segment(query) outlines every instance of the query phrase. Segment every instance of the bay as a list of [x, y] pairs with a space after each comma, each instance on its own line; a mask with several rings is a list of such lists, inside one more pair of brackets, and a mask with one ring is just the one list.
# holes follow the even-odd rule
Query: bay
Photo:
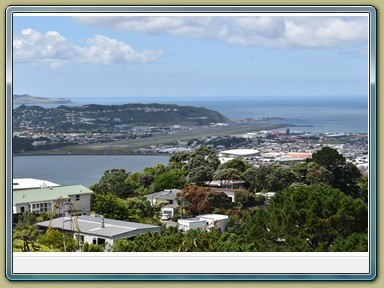
[[102, 176], [105, 170], [110, 170], [114, 168], [120, 168], [134, 173], [143, 171], [147, 167], [153, 167], [157, 164], [161, 164], [168, 165], [169, 156], [151, 155], [139, 156], [141, 155], [67, 155], [58, 156], [17, 156], [13, 157], [13, 178], [35, 178], [50, 181], [62, 185], [75, 185], [80, 184], [88, 187], [98, 182]]

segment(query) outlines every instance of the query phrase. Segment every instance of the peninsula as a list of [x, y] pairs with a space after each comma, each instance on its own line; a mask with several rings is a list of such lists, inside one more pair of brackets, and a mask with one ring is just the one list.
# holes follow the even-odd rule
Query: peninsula
[[13, 104], [20, 105], [24, 104], [25, 105], [49, 104], [69, 104], [74, 103], [70, 100], [65, 98], [48, 98], [32, 96], [25, 94], [17, 95], [19, 94], [13, 94]]

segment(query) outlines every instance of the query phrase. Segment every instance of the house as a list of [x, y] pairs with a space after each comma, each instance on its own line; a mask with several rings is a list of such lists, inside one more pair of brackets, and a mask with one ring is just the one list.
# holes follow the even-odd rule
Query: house
[[170, 190], [166, 190], [150, 194], [144, 196], [151, 204], [152, 206], [156, 204], [162, 203], [171, 204], [176, 204], [177, 193], [181, 191], [182, 190], [176, 189], [168, 189]]
[[213, 188], [219, 188], [236, 189], [244, 189], [245, 187], [245, 181], [227, 180], [213, 180], [215, 181], [205, 182], [206, 187], [207, 186]]
[[202, 230], [205, 229], [209, 231], [210, 229], [215, 228], [219, 228], [223, 233], [225, 230], [229, 219], [227, 215], [217, 214], [206, 214], [204, 215], [200, 215], [195, 218], [185, 219], [178, 219], [178, 229], [185, 232], [191, 229], [198, 229]]
[[255, 195], [260, 196], [264, 196], [266, 201], [266, 203], [268, 203], [270, 199], [274, 197], [276, 193], [277, 192], [257, 192], [259, 193], [255, 193]]
[[230, 198], [232, 203], [235, 202], [235, 195], [236, 189], [232, 189], [218, 188], [212, 188], [212, 191], [217, 192], [225, 193], [226, 194], [228, 198]]
[[33, 189], [37, 189], [60, 186], [61, 185], [45, 180], [43, 180], [31, 178], [17, 178], [13, 179], [13, 190]]
[[71, 186], [58, 186], [46, 188], [34, 189], [22, 189], [13, 191], [13, 213], [18, 214], [29, 212], [39, 214], [43, 212], [59, 214], [69, 210], [73, 210], [72, 213], [79, 215], [85, 214], [89, 215], [90, 212], [91, 198], [93, 191], [82, 185], [75, 185]]
[[180, 206], [176, 203], [174, 204], [168, 204], [162, 207], [161, 209], [162, 215], [161, 219], [164, 220], [168, 220], [173, 218], [178, 211], [179, 207]]
[[106, 244], [112, 246], [117, 239], [131, 239], [138, 235], [144, 234], [148, 232], [154, 232], [161, 233], [161, 227], [152, 225], [117, 220], [105, 218], [103, 216], [99, 217], [89, 216], [79, 216], [71, 218], [69, 217], [62, 217], [51, 220], [37, 223], [38, 227], [45, 229], [49, 227], [62, 231], [64, 229], [65, 233], [72, 236], [75, 239], [80, 240], [80, 243], [85, 243], [101, 245]]

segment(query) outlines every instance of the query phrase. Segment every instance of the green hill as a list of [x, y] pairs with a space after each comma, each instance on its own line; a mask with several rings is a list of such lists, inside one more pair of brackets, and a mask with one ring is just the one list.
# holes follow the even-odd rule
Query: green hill
[[212, 123], [228, 123], [230, 120], [218, 112], [203, 107], [185, 106], [181, 106], [170, 104], [136, 104], [114, 105], [98, 105], [94, 104], [77, 107], [73, 106], [61, 106], [53, 108], [43, 108], [39, 106], [30, 106], [22, 105], [13, 110], [13, 124], [15, 129], [28, 123], [29, 128], [42, 127], [47, 131], [62, 132], [92, 130], [99, 129], [104, 130], [122, 126], [129, 127], [142, 125], [158, 127], [176, 125], [196, 125], [200, 126]]

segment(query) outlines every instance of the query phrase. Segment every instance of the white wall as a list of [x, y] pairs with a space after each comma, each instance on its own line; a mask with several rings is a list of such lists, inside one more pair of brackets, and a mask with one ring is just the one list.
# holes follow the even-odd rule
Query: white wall
[[74, 208], [78, 211], [86, 211], [88, 216], [91, 209], [91, 194], [81, 194], [79, 199], [77, 202], [76, 197], [76, 195], [74, 195], [70, 196], [70, 199], [73, 204], [74, 204]]

